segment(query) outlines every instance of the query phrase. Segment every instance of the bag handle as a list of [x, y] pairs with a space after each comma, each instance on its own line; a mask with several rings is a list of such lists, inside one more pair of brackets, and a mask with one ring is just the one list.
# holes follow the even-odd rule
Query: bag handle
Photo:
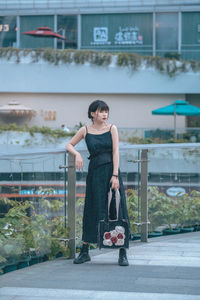
[[[116, 215], [117, 219], [115, 220], [111, 220], [114, 221], [118, 221], [119, 217], [119, 213], [120, 197], [120, 193], [118, 188], [116, 191], [115, 189], [115, 193], [116, 209]], [[109, 216], [110, 206], [112, 198], [112, 189], [110, 186], [110, 189], [108, 193], [108, 218], [110, 221]]]

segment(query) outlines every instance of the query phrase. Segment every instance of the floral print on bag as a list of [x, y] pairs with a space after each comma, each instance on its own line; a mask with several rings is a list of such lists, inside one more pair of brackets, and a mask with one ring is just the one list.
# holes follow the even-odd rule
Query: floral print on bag
[[120, 226], [116, 226], [114, 230], [112, 230], [109, 232], [105, 232], [104, 235], [103, 240], [103, 244], [106, 246], [112, 246], [114, 244], [116, 246], [122, 246], [124, 245], [125, 235], [125, 231], [124, 227]]

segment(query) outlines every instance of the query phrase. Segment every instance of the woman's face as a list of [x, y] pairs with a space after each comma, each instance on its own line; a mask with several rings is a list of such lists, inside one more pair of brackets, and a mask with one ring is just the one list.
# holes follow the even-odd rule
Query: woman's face
[[99, 122], [103, 122], [102, 123], [107, 121], [108, 117], [108, 111], [105, 110], [101, 111], [98, 109], [97, 108], [96, 112], [91, 113], [92, 117], [93, 117], [93, 121]]

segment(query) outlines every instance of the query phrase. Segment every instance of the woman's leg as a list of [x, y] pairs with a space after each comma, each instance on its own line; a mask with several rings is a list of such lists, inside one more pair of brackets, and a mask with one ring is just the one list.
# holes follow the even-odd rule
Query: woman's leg
[[120, 248], [119, 251], [119, 255], [118, 264], [121, 266], [127, 266], [129, 265], [126, 253], [126, 249], [124, 248]]
[[78, 257], [74, 259], [73, 263], [76, 264], [80, 264], [91, 260], [91, 259], [88, 252], [89, 252], [89, 243], [83, 241], [82, 244], [83, 242], [81, 249], [81, 250]]

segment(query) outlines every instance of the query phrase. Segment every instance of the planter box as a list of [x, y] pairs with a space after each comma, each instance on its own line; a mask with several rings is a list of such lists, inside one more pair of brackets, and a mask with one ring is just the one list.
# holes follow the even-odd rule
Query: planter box
[[131, 236], [131, 240], [137, 240], [141, 239], [141, 234], [132, 234]]
[[29, 266], [29, 261], [20, 261], [17, 265], [17, 269], [21, 269]]
[[163, 231], [163, 235], [171, 235], [180, 233], [180, 229], [178, 228], [174, 229], [164, 229]]
[[49, 260], [48, 256], [45, 254], [42, 258], [43, 263], [44, 262]]
[[194, 231], [194, 227], [182, 227], [184, 228], [180, 228], [181, 233], [185, 233], [192, 232]]
[[31, 256], [31, 259], [29, 263], [30, 266], [35, 264], [43, 262], [49, 259], [48, 258], [46, 255], [33, 255], [35, 256]]
[[63, 253], [62, 252], [58, 252], [60, 253], [56, 254], [56, 258], [63, 257]]
[[35, 264], [39, 263], [39, 256], [35, 256], [31, 257], [31, 259], [29, 263], [30, 266]]
[[5, 263], [1, 263], [3, 264], [0, 264], [0, 276], [4, 274], [4, 269]]
[[200, 225], [195, 225], [194, 227], [194, 231], [200, 231]]
[[153, 232], [149, 232], [148, 234], [148, 238], [152, 238], [162, 236], [163, 234], [164, 233], [159, 231], [155, 231]]
[[16, 270], [17, 270], [17, 263], [12, 263], [14, 264], [6, 265], [3, 269], [5, 274], [6, 273], [10, 272]]

